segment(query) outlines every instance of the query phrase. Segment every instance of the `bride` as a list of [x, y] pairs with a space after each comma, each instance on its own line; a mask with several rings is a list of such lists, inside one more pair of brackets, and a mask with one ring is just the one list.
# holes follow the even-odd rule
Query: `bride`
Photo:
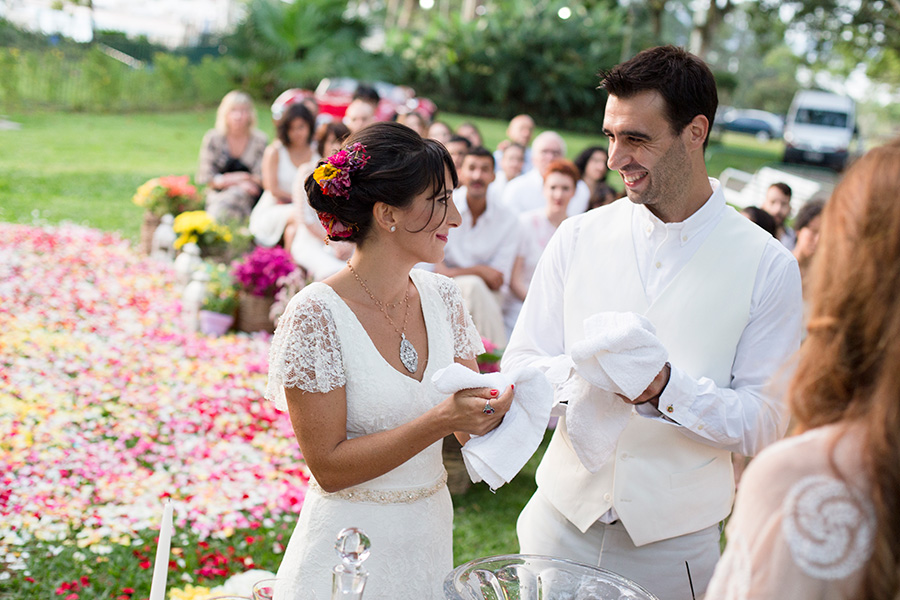
[[336, 535], [343, 527], [356, 526], [367, 532], [372, 544], [365, 594], [367, 598], [415, 599], [440, 598], [443, 579], [452, 568], [452, 507], [441, 457], [442, 438], [454, 432], [463, 444], [471, 434], [483, 435], [497, 426], [512, 402], [512, 390], [471, 389], [443, 398], [429, 382], [433, 373], [455, 361], [476, 370], [475, 356], [484, 349], [454, 283], [445, 277], [413, 268], [418, 262], [440, 262], [449, 230], [461, 221], [450, 195], [458, 180], [451, 159], [443, 146], [395, 123], [376, 123], [351, 136], [341, 151], [324, 160], [306, 182], [306, 191], [331, 240], [356, 242], [358, 248], [344, 269], [320, 283], [312, 283], [293, 298], [280, 321], [271, 345], [267, 398], [289, 412], [295, 435], [313, 477], [296, 527], [279, 568], [276, 599], [330, 599], [331, 569], [338, 560], [333, 548]]

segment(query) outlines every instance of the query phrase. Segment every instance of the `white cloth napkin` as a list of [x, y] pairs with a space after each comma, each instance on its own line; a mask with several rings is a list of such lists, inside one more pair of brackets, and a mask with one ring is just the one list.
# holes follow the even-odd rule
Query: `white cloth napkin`
[[541, 372], [535, 368], [526, 368], [510, 374], [498, 373], [479, 374], [456, 362], [435, 373], [431, 379], [439, 393], [452, 394], [464, 389], [487, 387], [496, 389], [503, 393], [510, 384], [515, 384], [513, 404], [498, 427], [483, 436], [474, 436], [462, 447], [462, 454], [469, 476], [473, 482], [485, 481], [493, 491], [509, 482], [524, 466], [540, 445], [547, 426], [553, 401], [553, 388]]
[[627, 425], [634, 408], [615, 394], [633, 399], [639, 396], [650, 384], [666, 363], [669, 355], [656, 336], [653, 324], [645, 317], [636, 313], [604, 312], [590, 316], [584, 323], [585, 338], [571, 347], [570, 354], [541, 361], [549, 381], [557, 386], [556, 404], [567, 402], [566, 423], [572, 446], [584, 466], [592, 473], [597, 472], [614, 452], [618, 438]]

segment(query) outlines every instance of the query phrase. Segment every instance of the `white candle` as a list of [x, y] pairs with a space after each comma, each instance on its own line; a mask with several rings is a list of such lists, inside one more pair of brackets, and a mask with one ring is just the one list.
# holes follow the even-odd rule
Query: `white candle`
[[165, 600], [166, 590], [166, 583], [169, 561], [171, 538], [173, 531], [173, 507], [171, 501], [167, 499], [161, 524], [152, 580], [149, 600]]

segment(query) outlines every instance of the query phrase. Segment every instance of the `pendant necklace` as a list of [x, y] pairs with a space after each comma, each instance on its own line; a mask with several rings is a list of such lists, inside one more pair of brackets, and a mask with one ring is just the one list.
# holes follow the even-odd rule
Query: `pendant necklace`
[[409, 309], [409, 288], [408, 283], [404, 300], [406, 307], [402, 330], [397, 328], [387, 311], [387, 307], [393, 308], [399, 306], [400, 302], [393, 304], [385, 304], [377, 299], [357, 273], [348, 260], [346, 264], [351, 272], [364, 290], [372, 300], [380, 309], [395, 330], [401, 337], [399, 352], [400, 361], [410, 374], [415, 374], [418, 368], [418, 354], [411, 342], [405, 337], [405, 331], [408, 319]]

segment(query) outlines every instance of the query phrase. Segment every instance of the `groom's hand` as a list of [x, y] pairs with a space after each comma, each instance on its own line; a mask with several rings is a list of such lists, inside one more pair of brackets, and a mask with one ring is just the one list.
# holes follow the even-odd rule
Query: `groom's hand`
[[671, 365], [667, 361], [664, 366], [644, 392], [636, 398], [632, 400], [620, 394], [618, 394], [626, 403], [634, 405], [643, 404], [648, 402], [658, 409], [659, 398], [665, 389], [669, 381], [671, 374]]

